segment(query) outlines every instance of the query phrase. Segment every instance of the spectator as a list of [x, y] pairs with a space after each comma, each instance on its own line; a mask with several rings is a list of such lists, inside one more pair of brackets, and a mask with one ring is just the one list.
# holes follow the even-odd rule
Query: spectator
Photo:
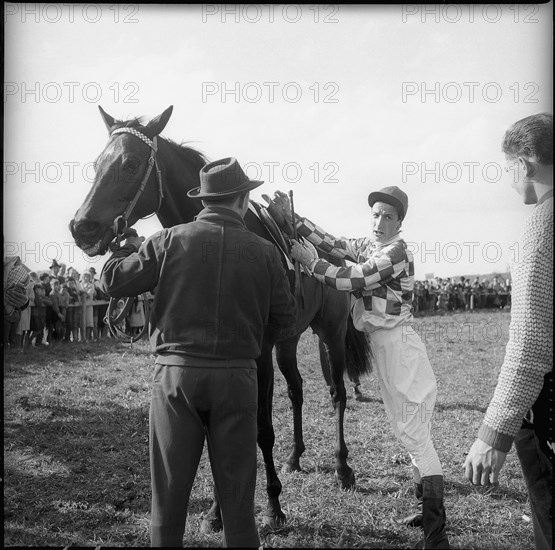
[[12, 256], [4, 258], [3, 287], [4, 307], [4, 344], [6, 348], [11, 347], [17, 347], [18, 343], [18, 339], [16, 332], [21, 316], [21, 311], [29, 307], [29, 300], [26, 287], [29, 283], [30, 279], [29, 274], [29, 269], [23, 264], [18, 256]]
[[40, 280], [44, 288], [45, 294], [48, 299], [46, 303], [45, 326], [46, 345], [50, 343], [52, 338], [52, 335], [56, 318], [51, 306], [51, 301], [49, 297], [51, 293], [52, 289], [50, 281], [52, 276], [47, 272], [43, 272], [39, 277], [39, 281]]
[[79, 294], [76, 287], [76, 281], [72, 278], [68, 278], [65, 284], [68, 296], [68, 302], [64, 335], [64, 341], [68, 342], [72, 340], [78, 342], [80, 323], [81, 325], [81, 316], [79, 308], [77, 306], [79, 303]]
[[82, 276], [81, 287], [82, 285], [82, 303], [85, 310], [85, 333], [84, 338], [87, 340], [96, 340], [96, 328], [94, 322], [92, 301], [94, 300], [95, 288], [91, 280], [91, 274], [87, 271], [85, 271]]
[[36, 347], [43, 345], [48, 345], [47, 341], [43, 342], [44, 336], [44, 330], [46, 326], [46, 308], [51, 305], [50, 299], [46, 296], [46, 292], [43, 283], [34, 284], [35, 306], [31, 313], [31, 344]]
[[49, 270], [50, 268], [50, 278], [54, 278], [59, 280], [60, 284], [63, 282], [63, 276], [61, 281], [60, 279], [60, 275], [61, 265], [54, 259], [51, 264]]
[[447, 311], [449, 303], [449, 292], [447, 284], [447, 280], [441, 284], [439, 291], [438, 304], [438, 309], [441, 311]]
[[62, 285], [66, 282], [67, 277], [66, 272], [67, 267], [65, 263], [60, 262], [60, 267], [58, 275], [58, 279], [59, 279]]
[[131, 308], [130, 312], [128, 316], [128, 324], [130, 331], [131, 337], [139, 334], [142, 328], [145, 324], [144, 303], [144, 298], [141, 294], [133, 298], [133, 304]]
[[51, 280], [52, 291], [49, 296], [52, 304], [52, 309], [55, 316], [53, 324], [54, 324], [52, 337], [52, 341], [62, 341], [64, 336], [64, 328], [66, 308], [66, 301], [64, 296], [62, 295], [60, 281], [55, 278]]
[[555, 457], [555, 446], [553, 434], [553, 152], [553, 123], [551, 114], [541, 113], [518, 121], [504, 134], [503, 147], [507, 163], [505, 170], [511, 174], [511, 185], [521, 196], [525, 204], [535, 204], [534, 209], [526, 225], [521, 242], [527, 256], [513, 264], [514, 291], [508, 344], [495, 391], [475, 440], [465, 461], [465, 475], [475, 485], [495, 484], [508, 453], [514, 442], [528, 490], [537, 550], [551, 550], [553, 546], [552, 536], [553, 522], [553, 461]]
[[16, 329], [16, 334], [19, 341], [19, 347], [23, 350], [28, 347], [30, 338], [30, 325], [32, 309], [34, 306], [34, 284], [30, 276], [29, 280], [25, 287], [29, 302], [29, 306], [20, 311], [20, 320]]

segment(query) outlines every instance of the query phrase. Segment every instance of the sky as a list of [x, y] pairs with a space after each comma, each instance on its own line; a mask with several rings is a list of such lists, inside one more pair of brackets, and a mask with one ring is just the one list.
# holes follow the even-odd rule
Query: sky
[[[370, 230], [369, 192], [395, 184], [409, 195], [409, 206], [402, 233], [414, 254], [416, 279], [505, 272], [518, 256], [518, 238], [534, 206], [525, 205], [509, 183], [513, 173], [505, 173], [501, 142], [507, 127], [524, 116], [552, 110], [552, 5], [398, 5], [394, 6], [270, 5], [232, 5], [154, 6], [127, 4], [9, 4], [4, 5], [5, 42], [3, 215], [4, 255], [18, 255], [31, 270], [47, 269], [54, 258], [80, 270], [92, 265], [99, 271], [108, 256], [88, 258], [73, 243], [68, 225], [94, 182], [92, 163], [106, 145], [108, 136], [98, 111], [99, 105], [118, 120], [142, 115], [148, 121], [173, 104], [174, 111], [162, 135], [201, 150], [211, 160], [234, 155], [252, 178], [266, 181], [251, 197], [263, 203], [260, 194], [294, 190], [295, 210], [336, 236], [362, 237]], [[139, 234], [149, 236], [162, 227], [154, 217], [137, 223]]]

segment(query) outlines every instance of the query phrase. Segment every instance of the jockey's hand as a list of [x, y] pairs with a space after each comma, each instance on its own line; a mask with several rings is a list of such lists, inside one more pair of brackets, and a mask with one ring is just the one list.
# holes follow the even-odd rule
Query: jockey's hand
[[27, 292], [24, 286], [20, 283], [16, 283], [6, 288], [4, 295], [5, 302], [9, 305], [16, 309], [20, 309], [25, 307], [28, 302]]
[[130, 245], [134, 246], [137, 251], [145, 240], [145, 237], [139, 237], [135, 229], [131, 228], [127, 228], [122, 235], [126, 238], [124, 245]]
[[293, 245], [291, 249], [291, 256], [296, 260], [300, 262], [305, 265], [309, 266], [313, 261], [319, 259], [318, 255], [315, 249], [299, 242], [293, 239], [292, 241]]
[[293, 222], [292, 211], [289, 197], [287, 194], [280, 191], [276, 191], [272, 200], [266, 194], [261, 196], [269, 203], [268, 209], [278, 224], [280, 224], [276, 216], [283, 218], [286, 224], [292, 226]]
[[494, 448], [480, 439], [476, 439], [467, 456], [465, 462], [465, 477], [469, 479], [474, 485], [490, 485], [490, 483], [497, 485], [499, 473], [505, 461], [507, 453]]

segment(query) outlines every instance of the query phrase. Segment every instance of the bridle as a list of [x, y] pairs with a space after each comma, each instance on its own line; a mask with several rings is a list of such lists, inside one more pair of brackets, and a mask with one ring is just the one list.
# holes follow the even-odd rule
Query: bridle
[[[150, 147], [150, 154], [146, 170], [138, 189], [133, 198], [129, 203], [123, 213], [115, 218], [112, 226], [115, 237], [115, 242], [110, 247], [112, 251], [116, 250], [120, 247], [120, 243], [127, 229], [128, 220], [141, 195], [144, 190], [152, 172], [153, 167], [155, 167], [157, 176], [158, 186], [158, 205], [153, 214], [155, 214], [159, 211], [164, 195], [163, 191], [162, 176], [156, 157], [157, 149], [157, 135], [151, 140], [145, 135], [134, 128], [122, 127], [111, 132], [111, 136], [118, 134], [127, 133], [136, 136]], [[122, 322], [126, 318], [133, 303], [133, 298], [127, 298], [121, 312], [114, 317], [113, 314], [117, 306], [118, 299], [110, 298], [109, 304], [106, 312], [105, 321], [112, 335], [121, 341], [128, 336], [116, 325]], [[128, 341], [132, 344], [142, 338], [147, 328], [150, 312], [148, 296], [143, 293], [143, 298], [145, 322], [142, 329], [139, 334], [130, 337]]]
[[155, 167], [157, 176], [158, 186], [158, 205], [154, 213], [157, 213], [160, 208], [164, 196], [163, 189], [162, 175], [156, 158], [157, 148], [157, 135], [151, 140], [145, 135], [135, 128], [123, 127], [115, 130], [111, 132], [111, 136], [118, 134], [127, 133], [136, 136], [150, 147], [150, 154], [146, 170], [138, 189], [133, 198], [129, 203], [123, 213], [115, 218], [112, 226], [116, 241], [115, 247], [119, 248], [121, 240], [127, 228], [128, 220], [141, 195], [145, 188], [153, 167]]

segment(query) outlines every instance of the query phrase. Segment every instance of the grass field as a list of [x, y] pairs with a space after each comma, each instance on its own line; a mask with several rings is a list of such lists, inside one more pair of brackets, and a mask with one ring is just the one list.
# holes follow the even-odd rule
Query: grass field
[[[107, 341], [52, 346], [47, 349], [5, 353], [4, 373], [4, 546], [147, 546], [150, 499], [148, 452], [148, 406], [153, 357], [146, 343], [130, 346]], [[357, 477], [357, 490], [345, 492], [336, 487], [333, 474], [334, 426], [330, 398], [319, 367], [316, 337], [308, 330], [300, 341], [299, 363], [304, 382], [304, 430], [307, 449], [301, 460], [303, 471], [279, 476], [283, 484], [281, 503], [288, 522], [280, 531], [260, 532], [263, 545], [269, 547], [321, 547], [416, 548], [422, 531], [394, 524], [390, 518], [410, 512], [414, 504], [409, 459], [387, 426], [375, 376], [361, 380], [366, 403], [353, 400], [350, 391], [344, 423], [350, 463]], [[445, 472], [448, 531], [453, 548], [520, 550], [533, 547], [533, 534], [525, 487], [514, 450], [508, 455], [498, 487], [492, 489], [474, 488], [463, 477], [463, 461], [476, 433], [496, 383], [508, 336], [510, 313], [493, 311], [417, 318], [416, 327], [426, 345], [438, 382], [438, 400], [433, 420], [433, 438]], [[208, 510], [212, 493], [211, 475], [205, 451], [193, 489], [184, 546], [220, 546], [222, 534], [202, 535], [198, 529], [203, 511]], [[276, 367], [274, 404], [275, 452], [277, 468], [281, 468], [292, 442], [292, 417], [283, 378]], [[256, 505], [259, 526], [265, 502], [265, 476], [260, 452]]]

